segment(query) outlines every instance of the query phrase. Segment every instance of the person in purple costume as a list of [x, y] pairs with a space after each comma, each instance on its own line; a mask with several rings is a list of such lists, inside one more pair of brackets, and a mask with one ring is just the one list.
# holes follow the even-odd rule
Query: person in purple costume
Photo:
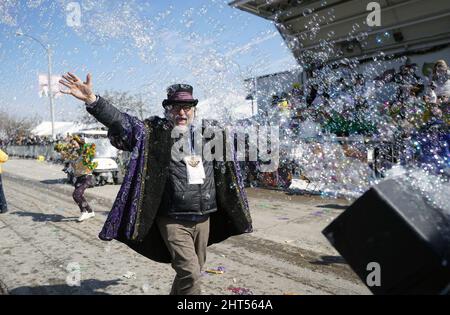
[[[232, 236], [253, 232], [252, 221], [236, 155], [231, 161], [206, 161], [191, 152], [191, 158], [178, 160], [173, 157], [172, 148], [178, 139], [173, 136], [173, 131], [177, 129], [192, 133], [196, 107], [199, 101], [194, 99], [192, 86], [184, 84], [174, 84], [167, 89], [167, 97], [162, 104], [165, 110], [165, 118], [155, 116], [142, 121], [117, 109], [105, 99], [94, 93], [91, 75], [88, 74], [85, 82], [72, 73], [67, 73], [60, 82], [68, 89], [61, 90], [62, 93], [71, 95], [85, 103], [87, 111], [108, 128], [108, 138], [117, 149], [132, 152], [123, 183], [99, 236], [101, 240], [109, 241], [115, 239], [124, 243], [137, 252], [154, 261], [171, 264], [176, 273], [170, 293], [178, 295], [190, 294], [195, 295], [201, 294], [201, 271], [206, 259], [206, 250], [209, 245], [220, 242]], [[203, 166], [201, 181], [192, 180], [198, 165]], [[202, 121], [202, 127], [216, 122]]]

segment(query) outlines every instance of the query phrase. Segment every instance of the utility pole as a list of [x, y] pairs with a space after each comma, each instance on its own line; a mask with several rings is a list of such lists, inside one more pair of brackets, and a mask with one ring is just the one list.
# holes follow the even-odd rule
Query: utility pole
[[48, 65], [48, 87], [49, 92], [48, 92], [50, 104], [51, 119], [52, 137], [54, 140], [56, 139], [54, 122], [55, 124], [54, 106], [52, 86], [51, 77], [52, 79], [52, 51], [50, 47], [50, 46], [47, 47]]
[[51, 77], [52, 79], [52, 51], [50, 47], [50, 45], [45, 45], [38, 39], [33, 36], [20, 32], [16, 32], [16, 36], [22, 36], [30, 38], [35, 41], [39, 43], [47, 53], [48, 69], [48, 93], [50, 106], [51, 120], [52, 138], [56, 140], [55, 129], [55, 125], [54, 104]]

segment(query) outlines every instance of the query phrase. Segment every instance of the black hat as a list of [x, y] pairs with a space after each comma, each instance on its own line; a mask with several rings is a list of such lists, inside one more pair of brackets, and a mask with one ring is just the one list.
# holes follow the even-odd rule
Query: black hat
[[168, 105], [180, 103], [181, 104], [185, 104], [195, 106], [198, 104], [198, 100], [193, 98], [193, 86], [186, 84], [177, 84], [167, 87], [167, 99], [164, 100], [162, 104], [165, 108]]

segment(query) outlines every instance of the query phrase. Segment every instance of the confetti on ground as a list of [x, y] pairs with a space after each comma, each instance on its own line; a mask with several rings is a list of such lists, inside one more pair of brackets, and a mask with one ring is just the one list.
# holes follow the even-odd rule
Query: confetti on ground
[[131, 279], [136, 279], [136, 274], [133, 272], [127, 271], [123, 276], [124, 278]]
[[239, 295], [253, 295], [253, 293], [250, 289], [246, 288], [238, 287], [228, 287], [227, 290], [232, 291], [234, 294]]
[[150, 285], [146, 283], [144, 285], [143, 283], [142, 290], [144, 293], [148, 293], [148, 292], [150, 289]]
[[206, 270], [205, 272], [209, 274], [221, 274], [225, 273], [223, 271], [213, 270]]
[[225, 273], [225, 267], [221, 266], [220, 266], [215, 269], [211, 269], [205, 270], [206, 273], [211, 274], [221, 274]]
[[222, 274], [225, 272], [221, 270], [216, 270], [212, 269], [210, 270], [206, 270], [205, 272], [209, 274]]

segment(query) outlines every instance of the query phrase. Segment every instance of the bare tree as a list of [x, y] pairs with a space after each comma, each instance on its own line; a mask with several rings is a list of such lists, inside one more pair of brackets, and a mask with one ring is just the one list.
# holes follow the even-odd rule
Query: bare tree
[[0, 137], [7, 141], [11, 141], [14, 139], [22, 137], [27, 137], [30, 133], [32, 129], [37, 123], [40, 120], [36, 117], [21, 118], [12, 115], [4, 111], [0, 111], [0, 117], [3, 117], [0, 120]]
[[[144, 99], [142, 94], [137, 94], [133, 95], [126, 92], [111, 91], [107, 91], [101, 96], [107, 100], [113, 105], [120, 110], [129, 114], [137, 117], [142, 120], [148, 117], [149, 113], [149, 108]], [[85, 111], [84, 112], [81, 121], [82, 123], [91, 124], [97, 122], [94, 117]]]

